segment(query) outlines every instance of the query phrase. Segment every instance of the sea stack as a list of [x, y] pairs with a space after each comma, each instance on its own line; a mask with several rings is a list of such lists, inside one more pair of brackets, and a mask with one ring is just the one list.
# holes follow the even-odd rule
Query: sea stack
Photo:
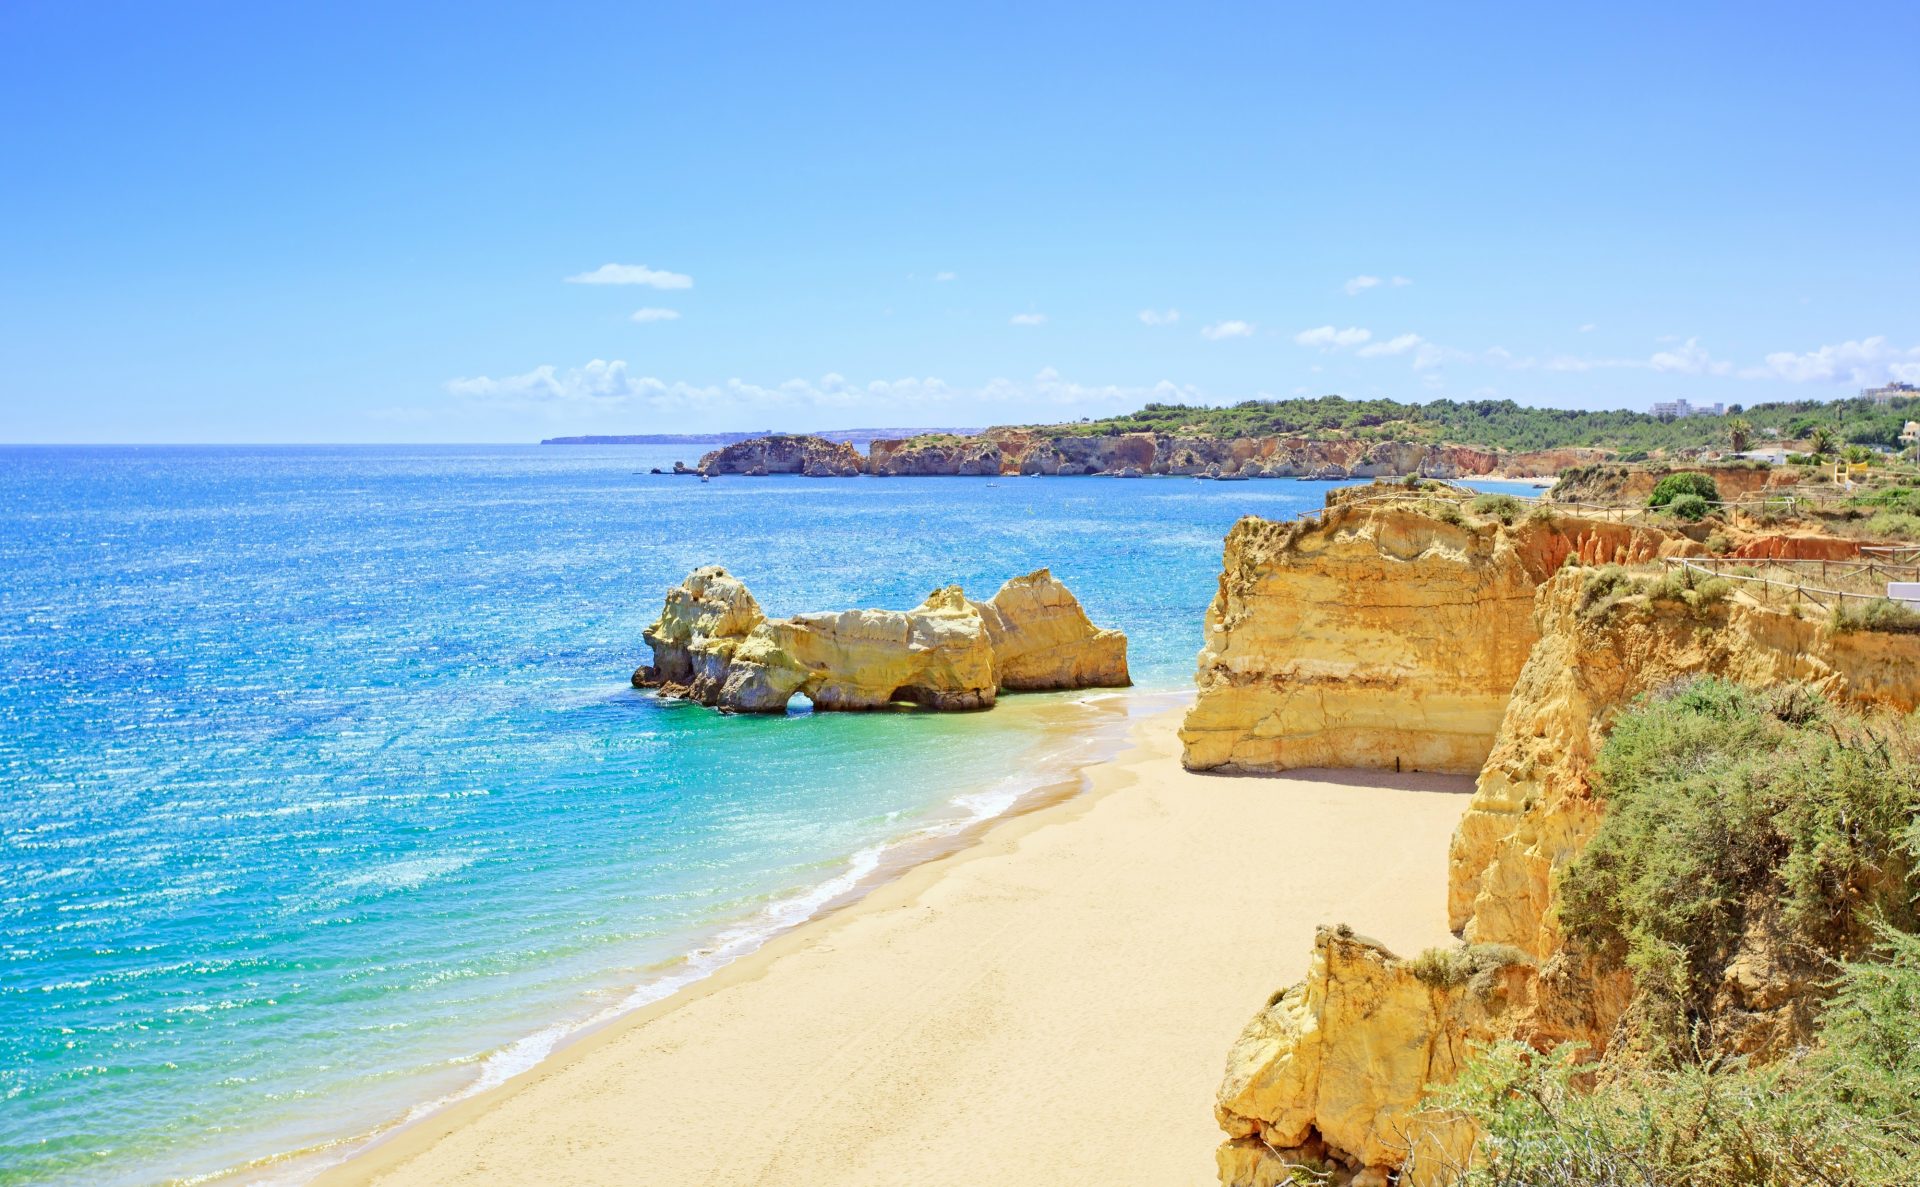
[[935, 590], [917, 607], [904, 611], [869, 609], [805, 613], [778, 619], [767, 618], [744, 585], [717, 566], [705, 566], [668, 592], [661, 615], [643, 634], [654, 660], [634, 673], [633, 685], [735, 712], [782, 713], [795, 693], [807, 697], [818, 711], [872, 710], [903, 702], [945, 711], [991, 708], [1000, 692], [1126, 686], [1129, 682], [1124, 633], [1095, 626], [1071, 592], [1045, 569], [1011, 580], [988, 602], [971, 602], [957, 585]]

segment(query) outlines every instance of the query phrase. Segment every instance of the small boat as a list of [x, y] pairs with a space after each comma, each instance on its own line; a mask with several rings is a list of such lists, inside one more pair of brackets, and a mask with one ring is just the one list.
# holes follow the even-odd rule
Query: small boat
[[705, 474], [701, 474], [700, 479], [702, 483], [710, 482], [710, 475]]

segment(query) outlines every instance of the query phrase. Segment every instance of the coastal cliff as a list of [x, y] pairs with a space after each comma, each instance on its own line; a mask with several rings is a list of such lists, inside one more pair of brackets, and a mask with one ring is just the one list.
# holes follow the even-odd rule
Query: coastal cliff
[[[1920, 698], [1920, 635], [1841, 633], [1790, 608], [1755, 604], [1720, 583], [1549, 563], [1559, 549], [1519, 525], [1477, 545], [1444, 520], [1425, 528], [1400, 520], [1408, 512], [1357, 507], [1287, 536], [1252, 524], [1228, 560], [1203, 662], [1203, 701], [1210, 662], [1216, 669], [1212, 695], [1229, 700], [1200, 713], [1203, 725], [1233, 722], [1240, 755], [1286, 766], [1299, 757], [1379, 765], [1381, 741], [1417, 746], [1424, 698], [1458, 671], [1438, 664], [1429, 616], [1451, 614], [1448, 597], [1392, 624], [1365, 597], [1338, 602], [1304, 628], [1289, 627], [1326, 589], [1333, 554], [1353, 571], [1401, 574], [1395, 589], [1437, 566], [1452, 597], [1491, 604], [1487, 621], [1452, 621], [1449, 630], [1509, 631], [1493, 646], [1459, 633], [1451, 637], [1498, 668], [1505, 646], [1528, 639], [1449, 855], [1449, 922], [1466, 944], [1403, 961], [1344, 932], [1322, 932], [1308, 977], [1261, 1010], [1234, 1047], [1218, 1098], [1220, 1180], [1231, 1187], [1267, 1187], [1303, 1164], [1332, 1170], [1336, 1182], [1384, 1184], [1391, 1170], [1413, 1184], [1448, 1182], [1473, 1134], [1419, 1104], [1431, 1085], [1451, 1081], [1471, 1043], [1514, 1038], [1542, 1050], [1573, 1042], [1599, 1057], [1627, 1031], [1637, 982], [1619, 955], [1568, 939], [1560, 921], [1561, 874], [1592, 841], [1608, 809], [1594, 784], [1595, 759], [1614, 721], [1638, 696], [1707, 674], [1761, 689], [1792, 683], [1841, 704], [1910, 712]], [[1763, 895], [1712, 965], [1709, 1000], [1697, 1038], [1711, 1052], [1773, 1058], [1806, 1044], [1824, 980], [1817, 964], [1784, 943], [1773, 900]], [[1403, 665], [1362, 670], [1336, 715], [1316, 690], [1279, 696], [1317, 654], [1398, 654]], [[1691, 544], [1561, 523], [1562, 556], [1653, 556]], [[1204, 728], [1189, 741], [1190, 759], [1237, 753]], [[1458, 752], [1457, 718], [1433, 719], [1434, 753]], [[1541, 573], [1522, 622], [1514, 616], [1514, 588]], [[1354, 720], [1387, 723], [1352, 741]], [[1328, 644], [1349, 620], [1355, 640]]]
[[1789, 492], [1809, 475], [1808, 467], [1774, 466], [1752, 461], [1704, 462], [1683, 465], [1648, 462], [1630, 464], [1591, 462], [1576, 462], [1555, 472], [1561, 475], [1547, 497], [1556, 501], [1643, 505], [1661, 479], [1675, 473], [1700, 473], [1712, 478], [1723, 500], [1733, 501]]
[[798, 474], [813, 477], [852, 477], [865, 471], [865, 460], [852, 445], [815, 436], [779, 434], [753, 438], [728, 444], [702, 456], [696, 468], [700, 473], [718, 475], [735, 474], [761, 476], [771, 474]]
[[779, 713], [796, 694], [807, 697], [818, 711], [871, 710], [902, 702], [947, 711], [991, 708], [999, 692], [1124, 686], [1129, 683], [1124, 633], [1094, 626], [1073, 594], [1045, 569], [1009, 581], [988, 602], [970, 602], [957, 585], [935, 591], [911, 611], [861, 609], [767, 618], [744, 585], [717, 566], [707, 566], [668, 592], [660, 617], [642, 634], [654, 658], [632, 676], [635, 686], [738, 712]]
[[848, 477], [863, 473], [875, 476], [1182, 476], [1231, 479], [1290, 478], [1540, 476], [1607, 458], [1607, 451], [1575, 447], [1527, 452], [1515, 452], [1419, 442], [1306, 436], [1219, 437], [1154, 433], [1078, 434], [1034, 428], [1000, 427], [974, 434], [932, 433], [910, 438], [873, 440], [864, 459], [853, 448], [815, 437], [767, 436], [734, 443], [703, 456], [697, 469], [702, 473], [755, 475], [785, 473]]
[[1629, 562], [1700, 551], [1690, 540], [1655, 529], [1566, 516], [1534, 515], [1513, 524], [1465, 515], [1447, 491], [1434, 500], [1418, 496], [1335, 503], [1319, 519], [1281, 524], [1250, 517], [1238, 522], [1227, 537], [1219, 589], [1209, 608], [1196, 680], [1199, 695], [1182, 728], [1185, 764], [1192, 769], [1278, 770], [1326, 765], [1473, 773], [1486, 759], [1516, 680], [1539, 635], [1533, 619], [1533, 591], [1570, 557], [1585, 564]]

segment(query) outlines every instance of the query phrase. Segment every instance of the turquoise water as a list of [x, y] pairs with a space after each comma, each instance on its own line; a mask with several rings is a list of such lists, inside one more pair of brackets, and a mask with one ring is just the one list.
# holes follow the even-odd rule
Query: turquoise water
[[701, 563], [726, 564], [772, 613], [858, 605], [907, 607], [950, 580], [984, 597], [1006, 577], [1050, 564], [1102, 622], [1129, 632], [1136, 680], [1149, 692], [1188, 685], [1225, 530], [1243, 512], [1279, 516], [1320, 503], [1327, 483], [978, 479], [688, 479], [645, 475], [687, 450], [643, 448], [436, 448], [0, 449], [0, 1182], [136, 1183], [196, 1175], [354, 1135], [527, 1066], [580, 1022], [661, 994], [815, 909], [880, 862], [890, 840], [995, 812], [1069, 758], [1037, 713], [843, 715], [731, 718], [637, 694], [626, 683], [665, 588]]

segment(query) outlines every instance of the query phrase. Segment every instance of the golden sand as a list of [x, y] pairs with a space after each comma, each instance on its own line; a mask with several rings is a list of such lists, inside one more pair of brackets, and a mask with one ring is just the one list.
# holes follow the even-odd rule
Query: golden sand
[[848, 908], [799, 928], [693, 988], [611, 1025], [515, 1080], [400, 1131], [322, 1176], [322, 1184], [862, 1185], [1198, 1186], [1214, 1182], [1212, 1101], [1230, 1041], [1273, 991], [1303, 975], [1315, 924], [1348, 921], [1405, 953], [1445, 941], [1446, 842], [1471, 790], [1467, 778], [1326, 771], [1262, 778], [1188, 774], [1178, 765], [1177, 710], [1142, 721], [1128, 752], [1088, 770], [1086, 792], [992, 826], [975, 845], [917, 867]]

